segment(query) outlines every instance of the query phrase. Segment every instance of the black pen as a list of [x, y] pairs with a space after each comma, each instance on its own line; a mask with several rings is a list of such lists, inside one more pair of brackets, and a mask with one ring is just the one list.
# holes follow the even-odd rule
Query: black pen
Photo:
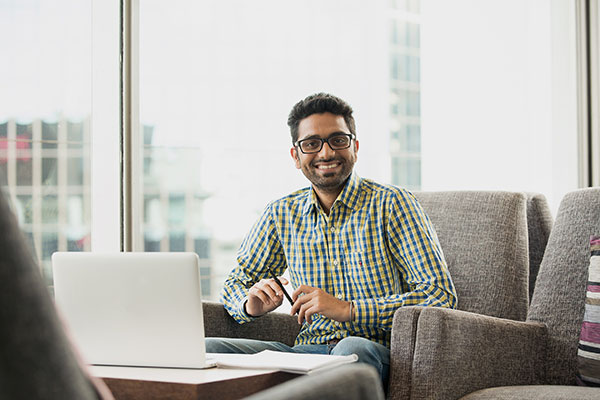
[[268, 268], [269, 271], [272, 277], [275, 281], [280, 287], [282, 289], [283, 293], [292, 306], [294, 305], [294, 303], [292, 299], [287, 292], [284, 287], [280, 280], [278, 278], [270, 268]]

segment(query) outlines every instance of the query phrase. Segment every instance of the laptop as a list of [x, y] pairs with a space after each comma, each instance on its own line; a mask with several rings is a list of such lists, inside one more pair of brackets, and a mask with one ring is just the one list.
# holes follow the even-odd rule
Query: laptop
[[198, 256], [194, 253], [109, 253], [57, 252], [52, 255], [54, 282], [55, 302], [66, 323], [70, 333], [86, 361], [93, 365], [181, 368], [207, 368], [215, 365], [214, 361], [206, 359], [200, 277]]

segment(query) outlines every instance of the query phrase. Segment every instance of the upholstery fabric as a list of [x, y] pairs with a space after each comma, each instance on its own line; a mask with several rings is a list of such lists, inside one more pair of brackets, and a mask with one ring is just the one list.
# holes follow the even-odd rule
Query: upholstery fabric
[[512, 384], [534, 384], [542, 382], [543, 366], [545, 355], [546, 328], [542, 324], [508, 320], [455, 310], [448, 310], [437, 308], [422, 308], [417, 324], [416, 345], [412, 368], [411, 399], [420, 399], [441, 400], [456, 399], [476, 390], [494, 386], [502, 386]]
[[392, 331], [390, 358], [390, 373], [387, 391], [395, 398], [402, 399], [409, 398], [410, 393], [413, 353], [415, 352], [417, 324], [422, 307], [407, 307], [398, 309], [394, 316]]
[[531, 300], [540, 266], [547, 243], [553, 224], [553, 217], [546, 198], [544, 195], [537, 193], [526, 193], [527, 199], [527, 217], [528, 231], [529, 253], [529, 298]]
[[205, 326], [205, 337], [212, 337], [244, 338], [271, 341], [277, 341], [292, 346], [300, 330], [300, 326], [296, 318], [287, 314], [275, 312], [267, 314], [253, 321], [243, 324], [238, 324], [227, 312], [221, 303], [205, 301], [203, 304], [203, 311]]
[[[40, 272], [35, 262], [4, 196], [0, 192], [0, 230], [2, 237], [0, 244], [0, 399], [95, 399], [99, 396], [91, 380], [80, 365], [73, 349], [63, 330], [48, 290], [41, 277]], [[105, 398], [111, 398], [110, 394], [106, 391]]]
[[456, 192], [414, 192], [417, 198], [429, 216], [435, 228], [457, 291], [458, 299], [458, 309], [492, 316], [524, 321], [527, 315], [529, 282], [528, 273], [529, 260], [526, 206], [526, 197], [523, 193], [471, 191], [458, 191]]
[[[577, 348], [580, 329], [584, 313], [585, 290], [588, 272], [589, 256], [589, 237], [595, 232], [600, 232], [600, 188], [590, 188], [569, 193], [563, 199], [549, 238], [538, 276], [527, 321], [518, 322], [455, 311], [436, 309], [423, 309], [418, 320], [415, 354], [412, 368], [411, 399], [454, 399], [485, 388], [513, 385], [574, 385], [577, 368]], [[514, 396], [527, 399], [530, 392], [537, 392], [535, 388]], [[563, 392], [573, 393], [577, 388], [566, 387]]]
[[578, 377], [582, 385], [600, 387], [600, 236], [593, 236], [590, 240], [590, 250], [591, 252], [587, 286], [584, 318], [581, 329], [578, 352], [579, 373]]
[[365, 364], [356, 363], [328, 370], [318, 374], [300, 377], [256, 394], [246, 398], [248, 400], [319, 400], [325, 399], [332, 400], [384, 400], [384, 395], [380, 377], [373, 367]]
[[600, 389], [596, 388], [577, 387], [567, 386], [537, 385], [535, 386], [520, 386], [500, 387], [480, 390], [464, 397], [460, 400], [521, 400], [525, 399], [534, 400], [596, 400], [600, 398]]
[[589, 238], [600, 231], [600, 188], [589, 188], [568, 193], [561, 202], [539, 272], [527, 320], [544, 323], [548, 329], [547, 357], [545, 373], [545, 383], [553, 385], [574, 385], [578, 370], [577, 353], [580, 329], [583, 321], [590, 255], [589, 250]]

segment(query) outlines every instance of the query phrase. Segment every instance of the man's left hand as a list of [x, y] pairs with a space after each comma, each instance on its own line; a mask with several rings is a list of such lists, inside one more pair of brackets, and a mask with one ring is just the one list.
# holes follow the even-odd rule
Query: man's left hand
[[292, 298], [294, 302], [290, 315], [298, 314], [298, 323], [302, 324], [305, 320], [308, 324], [312, 324], [312, 316], [317, 313], [334, 320], [341, 322], [346, 322], [351, 320], [351, 302], [341, 300], [326, 292], [321, 289], [304, 285], [300, 285], [292, 294]]

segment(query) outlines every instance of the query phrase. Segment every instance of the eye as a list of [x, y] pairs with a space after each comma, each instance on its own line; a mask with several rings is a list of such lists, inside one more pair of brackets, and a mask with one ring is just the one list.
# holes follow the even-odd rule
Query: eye
[[330, 139], [330, 141], [333, 145], [338, 146], [345, 146], [348, 142], [348, 138], [345, 136], [343, 136], [339, 135], [341, 136], [336, 136]]
[[301, 144], [302, 148], [307, 149], [307, 150], [314, 149], [319, 147], [321, 142], [322, 141], [314, 139], [310, 139], [308, 140], [302, 141]]

